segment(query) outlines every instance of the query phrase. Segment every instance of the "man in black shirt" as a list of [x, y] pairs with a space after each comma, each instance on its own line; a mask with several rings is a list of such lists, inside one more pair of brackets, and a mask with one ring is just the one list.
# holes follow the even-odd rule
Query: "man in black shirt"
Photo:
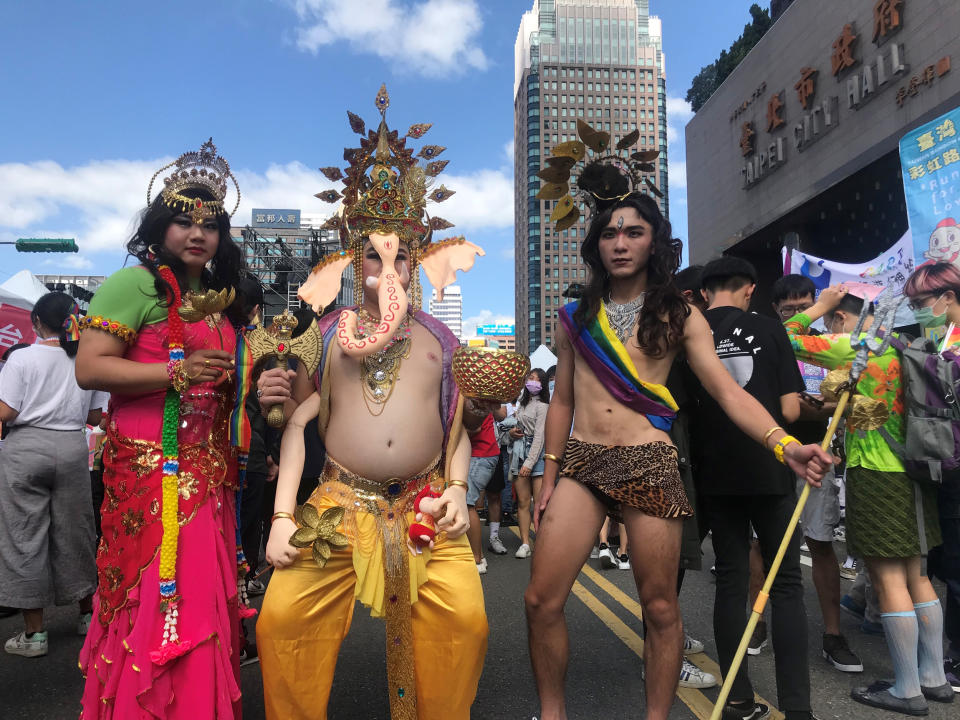
[[[833, 533], [840, 521], [839, 487], [831, 468], [825, 476], [820, 488], [812, 488], [800, 519], [800, 524], [811, 556], [812, 572], [824, 623], [822, 655], [836, 668], [844, 672], [863, 672], [862, 660], [849, 648], [846, 638], [840, 632], [840, 572], [833, 546]], [[821, 368], [802, 363], [802, 373], [806, 391], [800, 398], [800, 419], [786, 428], [803, 443], [820, 443], [826, 433], [827, 421], [837, 406], [819, 399], [820, 382], [827, 372]], [[810, 278], [797, 274], [789, 274], [775, 281], [772, 290], [772, 306], [781, 322], [785, 322], [798, 313], [807, 311], [815, 302], [816, 288]], [[820, 334], [811, 328], [810, 334]]]
[[[796, 501], [793, 474], [740, 431], [708, 393], [700, 391], [703, 459], [702, 501], [713, 536], [717, 576], [714, 616], [715, 637], [723, 673], [727, 673], [746, 624], [751, 524], [757, 534], [765, 565], [769, 568], [789, 521]], [[747, 312], [756, 284], [756, 273], [749, 261], [727, 256], [706, 265], [701, 279], [709, 308], [704, 314], [713, 332], [717, 354], [735, 380], [767, 410], [780, 425], [796, 420], [799, 415], [799, 392], [805, 388], [784, 328], [773, 319]], [[806, 618], [800, 564], [800, 534], [795, 532], [771, 591], [773, 635], [779, 705], [788, 720], [811, 717]], [[761, 720], [769, 715], [769, 707], [754, 702], [746, 656], [733, 684], [724, 717]]]

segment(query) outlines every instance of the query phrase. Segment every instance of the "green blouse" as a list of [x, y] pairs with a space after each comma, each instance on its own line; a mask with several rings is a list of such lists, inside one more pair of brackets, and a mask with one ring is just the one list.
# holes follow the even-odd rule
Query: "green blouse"
[[[887, 405], [890, 415], [883, 429], [898, 443], [904, 443], [904, 414], [899, 355], [891, 346], [880, 358], [871, 354], [869, 361], [857, 384], [857, 391], [864, 396], [880, 399]], [[796, 356], [800, 360], [829, 369], [843, 368], [849, 369], [856, 354], [856, 347], [851, 345], [851, 336], [847, 334], [808, 335], [807, 331], [812, 321], [808, 315], [799, 313], [786, 322], [785, 326]], [[878, 430], [862, 430], [851, 426], [848, 421], [845, 444], [847, 455], [847, 465], [888, 472], [904, 472], [903, 463], [893, 451]]]
[[[167, 320], [167, 308], [161, 305], [156, 290], [154, 277], [144, 266], [135, 266], [122, 269], [109, 276], [92, 298], [86, 317], [80, 322], [83, 328], [94, 328], [111, 333], [128, 343], [133, 343], [137, 333], [143, 326]], [[195, 284], [199, 287], [199, 281]]]

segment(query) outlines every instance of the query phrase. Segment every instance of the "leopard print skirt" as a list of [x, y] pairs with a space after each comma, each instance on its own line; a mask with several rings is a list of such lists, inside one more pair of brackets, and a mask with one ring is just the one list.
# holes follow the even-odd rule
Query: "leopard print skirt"
[[679, 471], [676, 448], [671, 444], [659, 441], [635, 446], [610, 446], [588, 443], [571, 438], [567, 443], [560, 475], [582, 483], [602, 502], [613, 517], [620, 517], [622, 506], [634, 508], [650, 516], [666, 518], [692, 517], [693, 511], [687, 498]]

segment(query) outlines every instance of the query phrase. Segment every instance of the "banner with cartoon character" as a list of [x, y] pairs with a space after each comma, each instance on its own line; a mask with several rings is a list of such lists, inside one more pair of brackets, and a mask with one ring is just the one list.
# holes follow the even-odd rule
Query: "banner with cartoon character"
[[[798, 250], [788, 251], [783, 247], [784, 274], [796, 273], [811, 278], [818, 292], [832, 284], [843, 283], [856, 295], [872, 301], [882, 289], [889, 288], [896, 294], [901, 293], [907, 278], [914, 269], [914, 244], [910, 229], [886, 251], [868, 262], [857, 264], [842, 263], [820, 258]], [[913, 322], [912, 316], [904, 302], [898, 311], [897, 324], [907, 325]]]
[[917, 266], [939, 262], [951, 262], [960, 266], [960, 145], [960, 107], [904, 135], [900, 142], [900, 155], [909, 222], [914, 238], [914, 253]]

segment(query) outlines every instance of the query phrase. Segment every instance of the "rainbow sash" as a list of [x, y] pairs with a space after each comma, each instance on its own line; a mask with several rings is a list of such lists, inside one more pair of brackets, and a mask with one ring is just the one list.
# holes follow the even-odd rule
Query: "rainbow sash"
[[596, 317], [586, 327], [578, 327], [572, 318], [579, 303], [575, 301], [568, 304], [559, 311], [559, 318], [574, 346], [600, 381], [615, 399], [635, 411], [645, 416], [654, 427], [668, 432], [676, 416], [678, 407], [669, 390], [663, 385], [646, 382], [640, 378], [635, 366], [626, 349], [609, 324], [605, 309], [602, 305]]

